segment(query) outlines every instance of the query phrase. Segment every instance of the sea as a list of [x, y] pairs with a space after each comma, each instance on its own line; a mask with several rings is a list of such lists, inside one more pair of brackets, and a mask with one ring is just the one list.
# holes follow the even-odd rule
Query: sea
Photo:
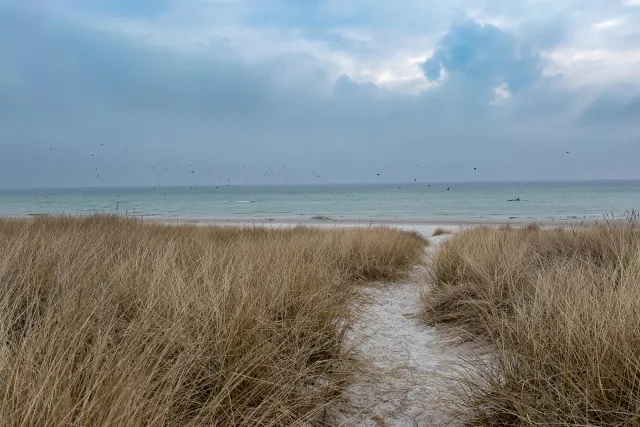
[[622, 180], [601, 181], [533, 182], [488, 182], [413, 184], [355, 184], [263, 186], [119, 188], [73, 188], [0, 190], [0, 216], [25, 216], [43, 214], [85, 215], [90, 214], [117, 214], [170, 220], [255, 221], [303, 222], [317, 220], [350, 222], [453, 223], [556, 221], [579, 221], [587, 219], [622, 218], [640, 209], [640, 181]]

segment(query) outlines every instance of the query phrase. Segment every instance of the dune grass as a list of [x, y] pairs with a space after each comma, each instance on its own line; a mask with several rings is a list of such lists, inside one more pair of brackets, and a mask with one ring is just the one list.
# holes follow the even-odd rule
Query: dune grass
[[324, 230], [304, 228], [270, 230], [259, 228], [172, 226], [101, 216], [78, 218], [37, 218], [26, 220], [0, 219], [0, 419], [5, 426], [270, 426], [321, 424], [324, 410], [342, 394], [354, 367], [343, 336], [351, 321], [350, 307], [358, 294], [358, 283], [399, 278], [422, 259], [425, 240], [416, 234], [383, 228]]
[[492, 352], [491, 360], [476, 360], [469, 376], [461, 382], [458, 412], [470, 426], [522, 426], [545, 425], [572, 426], [617, 426], [640, 425], [640, 228], [629, 225], [600, 225], [584, 228], [545, 231], [533, 226], [516, 229], [477, 228], [455, 236], [444, 244], [433, 262], [434, 289], [423, 300], [423, 316], [430, 324], [450, 324], [465, 338], [478, 338], [487, 342]]
[[440, 236], [443, 235], [451, 234], [452, 232], [451, 230], [440, 227], [437, 227], [434, 231], [432, 235], [434, 237]]

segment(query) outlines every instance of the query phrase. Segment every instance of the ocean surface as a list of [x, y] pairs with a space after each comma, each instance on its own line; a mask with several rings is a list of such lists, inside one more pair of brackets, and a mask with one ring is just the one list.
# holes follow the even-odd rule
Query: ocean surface
[[[640, 181], [577, 181], [573, 182], [507, 182], [471, 183], [325, 185], [321, 186], [277, 186], [187, 187], [64, 189], [0, 190], [0, 216], [21, 216], [45, 213], [66, 214], [114, 213], [149, 216], [163, 219], [240, 220], [304, 221], [316, 216], [325, 216], [335, 220], [352, 221], [385, 221], [446, 223], [460, 221], [478, 222], [539, 220], [544, 221], [564, 221], [602, 218], [606, 215], [620, 217], [627, 212], [640, 209]], [[508, 201], [519, 196], [521, 201]]]

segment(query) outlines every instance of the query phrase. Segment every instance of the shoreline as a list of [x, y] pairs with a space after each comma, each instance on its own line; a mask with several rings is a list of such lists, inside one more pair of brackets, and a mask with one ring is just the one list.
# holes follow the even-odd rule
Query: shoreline
[[[279, 217], [269, 218], [252, 218], [240, 217], [208, 218], [178, 217], [174, 218], [158, 217], [145, 217], [144, 220], [159, 223], [170, 223], [212, 225], [306, 225], [315, 226], [319, 225], [326, 226], [379, 226], [390, 225], [413, 226], [440, 226], [457, 227], [489, 225], [493, 226], [510, 225], [524, 225], [535, 223], [545, 226], [565, 226], [597, 223], [606, 220], [602, 218], [564, 218], [560, 219], [538, 218], [512, 218], [508, 219], [492, 218], [365, 218], [336, 218], [324, 219]], [[624, 219], [617, 219], [610, 222], [620, 222]]]
[[[128, 217], [142, 219], [149, 222], [167, 224], [226, 225], [241, 225], [330, 226], [380, 226], [389, 225], [412, 226], [444, 226], [451, 227], [480, 226], [484, 225], [495, 226], [513, 225], [518, 226], [536, 223], [542, 226], [572, 226], [587, 225], [604, 222], [612, 222], [616, 223], [625, 222], [626, 218], [608, 218], [580, 217], [576, 216], [556, 218], [543, 217], [537, 218], [512, 217], [506, 218], [480, 218], [476, 217], [464, 218], [430, 217], [338, 217], [320, 216], [316, 218], [307, 216], [293, 217], [194, 217], [181, 216], [171, 217], [159, 215], [128, 215]], [[44, 212], [19, 215], [0, 215], [0, 218], [24, 219], [50, 215], [55, 216], [90, 216], [95, 214], [49, 213]], [[118, 215], [124, 217], [124, 215], [115, 213], [106, 213], [103, 215]]]

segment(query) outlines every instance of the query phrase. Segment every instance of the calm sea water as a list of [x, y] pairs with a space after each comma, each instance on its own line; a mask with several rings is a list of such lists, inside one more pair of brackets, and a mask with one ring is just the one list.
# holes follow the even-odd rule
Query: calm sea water
[[[43, 213], [70, 214], [115, 213], [141, 214], [163, 218], [220, 219], [250, 219], [299, 220], [321, 215], [336, 219], [353, 220], [446, 221], [469, 220], [481, 221], [526, 220], [530, 219], [551, 220], [598, 218], [606, 214], [622, 215], [627, 211], [640, 209], [640, 181], [584, 181], [580, 182], [520, 182], [486, 183], [354, 185], [244, 187], [128, 188], [20, 190], [0, 190], [0, 215], [10, 216]], [[516, 197], [522, 198], [519, 202], [507, 201]]]

